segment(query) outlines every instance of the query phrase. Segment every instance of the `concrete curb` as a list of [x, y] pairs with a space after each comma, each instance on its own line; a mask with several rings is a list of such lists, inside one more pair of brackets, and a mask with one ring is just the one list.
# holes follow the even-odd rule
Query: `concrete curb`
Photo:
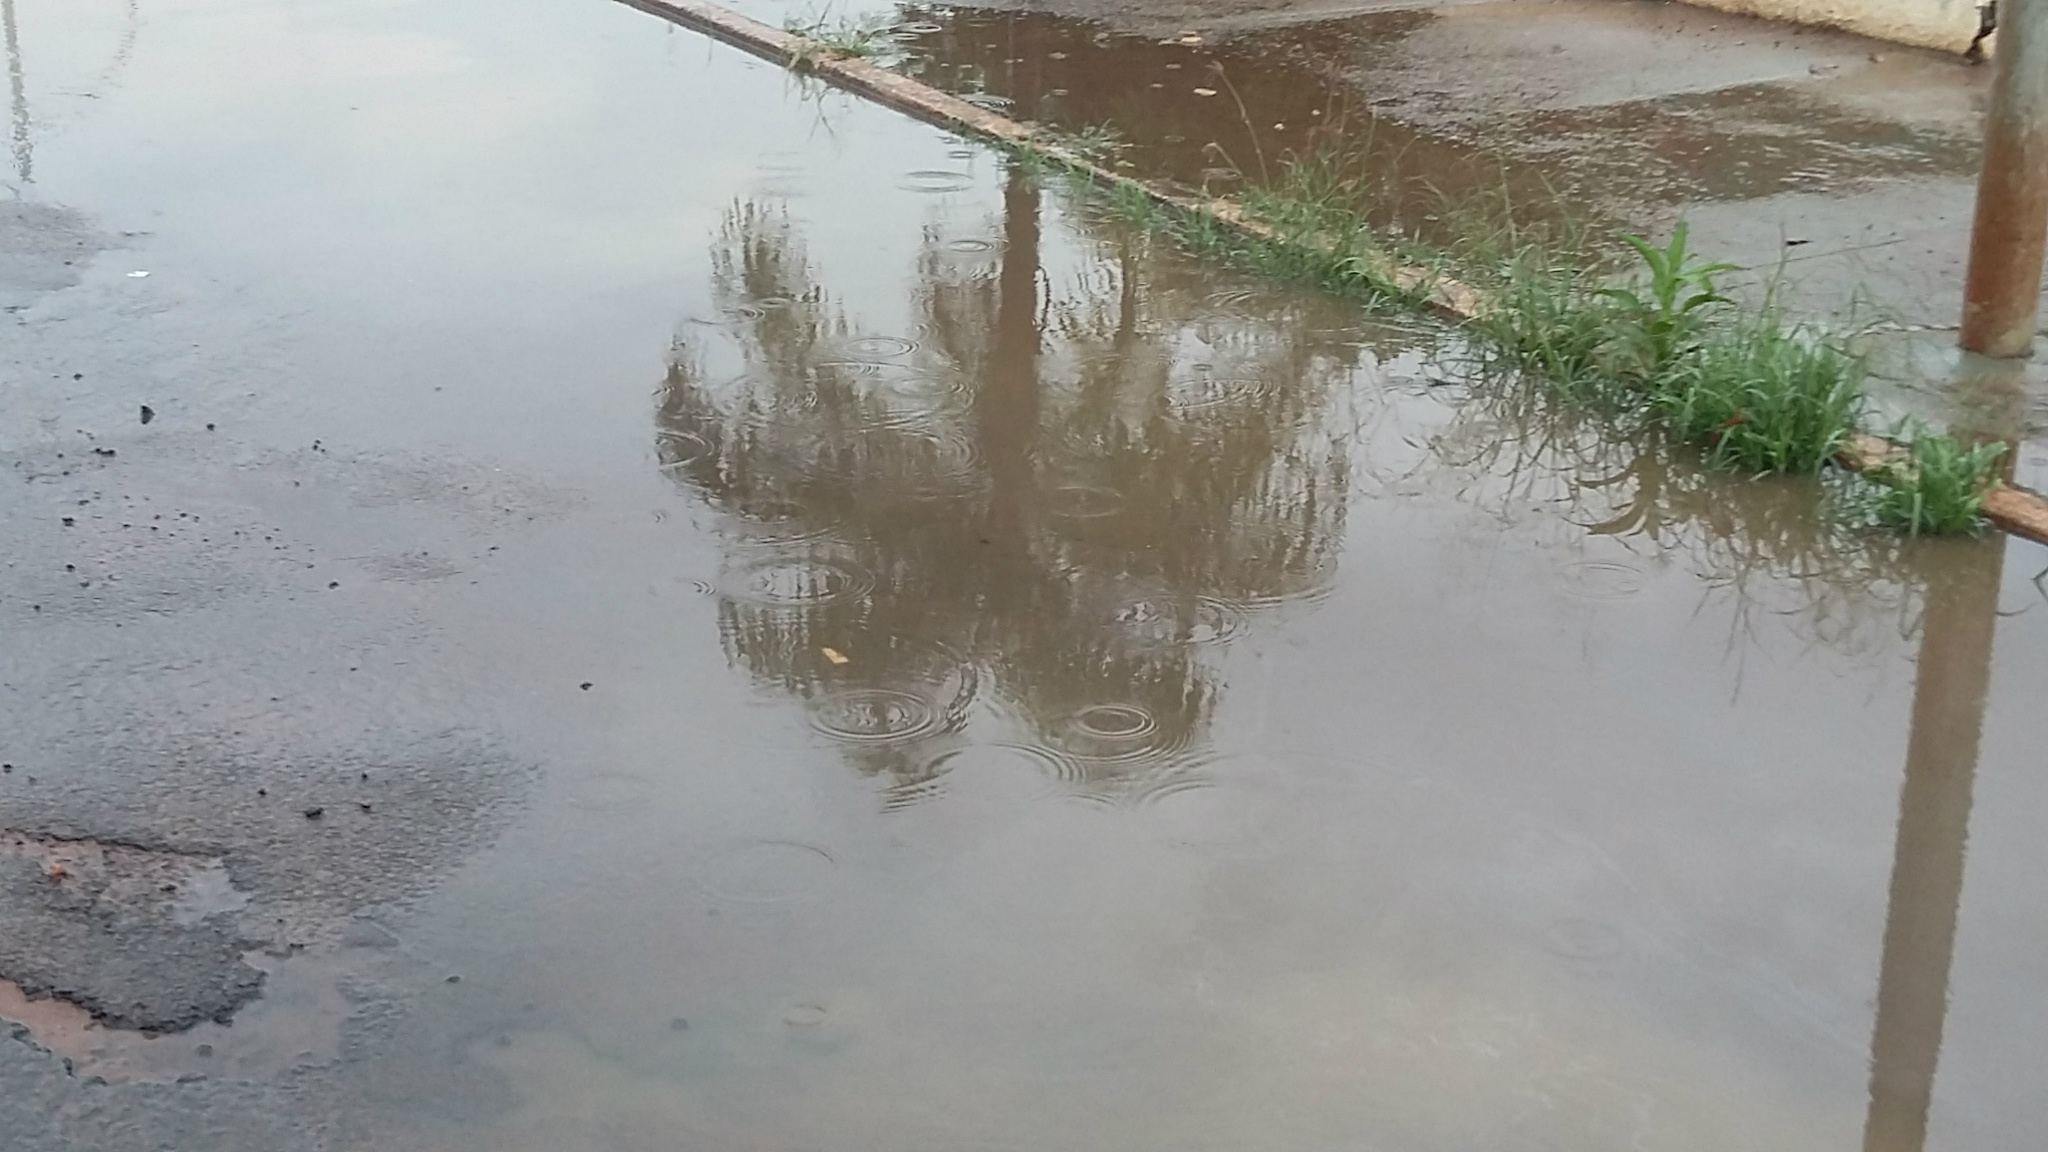
[[[1880, 40], [1963, 55], [1978, 41], [1980, 20], [1977, 0], [1686, 0], [1693, 5], [1736, 14], [1815, 27], [1833, 28]], [[1993, 33], [1983, 44], [1988, 56], [1997, 37]]]
[[[812, 76], [936, 126], [1042, 155], [1106, 188], [1125, 188], [1182, 215], [1207, 214], [1244, 234], [1264, 241], [1281, 243], [1282, 237], [1229, 200], [1198, 200], [1170, 193], [1113, 171], [1039, 136], [1030, 126], [992, 112], [861, 59], [819, 56], [805, 38], [770, 27], [705, 0], [618, 0], [631, 7], [691, 29], [800, 74]], [[1484, 297], [1470, 286], [1388, 258], [1375, 272], [1403, 291], [1412, 292], [1435, 313], [1460, 324], [1474, 320], [1484, 311]], [[1982, 511], [1996, 528], [2048, 545], [2048, 501], [2028, 490], [2002, 485], [1986, 495]], [[1905, 448], [1882, 438], [1858, 433], [1836, 455], [1837, 464], [1859, 473], [1895, 461]]]

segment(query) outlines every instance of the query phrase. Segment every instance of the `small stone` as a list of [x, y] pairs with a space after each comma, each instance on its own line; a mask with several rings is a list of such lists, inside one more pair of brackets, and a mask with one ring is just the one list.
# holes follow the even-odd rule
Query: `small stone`
[[580, 687], [581, 690], [589, 691], [593, 686], [593, 682], [581, 682]]
[[461, 982], [462, 978], [460, 975], [450, 975], [446, 977], [446, 983], [451, 984], [457, 984]]
[[305, 809], [303, 814], [306, 819], [316, 821], [321, 819], [324, 815], [324, 808], [315, 806]]
[[140, 422], [145, 425], [150, 423], [155, 417], [155, 413], [152, 407], [147, 404], [140, 406]]

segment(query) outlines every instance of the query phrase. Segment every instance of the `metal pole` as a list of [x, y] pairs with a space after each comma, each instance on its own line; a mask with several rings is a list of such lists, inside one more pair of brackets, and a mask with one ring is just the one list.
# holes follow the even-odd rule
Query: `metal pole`
[[2048, 244], [2048, 0], [1998, 0], [1994, 79], [1970, 252], [1960, 342], [1965, 349], [1994, 357], [2019, 357], [2031, 353], [2036, 327], [2045, 248]]

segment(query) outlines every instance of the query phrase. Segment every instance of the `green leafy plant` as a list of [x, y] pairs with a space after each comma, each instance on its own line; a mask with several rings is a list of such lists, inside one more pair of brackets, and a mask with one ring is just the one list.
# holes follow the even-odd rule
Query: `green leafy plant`
[[1966, 445], [1949, 436], [1922, 433], [1913, 437], [1908, 451], [1899, 459], [1865, 471], [1861, 476], [1867, 483], [1861, 488], [1870, 513], [1879, 522], [1905, 531], [1911, 535], [1976, 533], [1984, 527], [1982, 508], [1985, 495], [1998, 484], [1997, 468], [2008, 446], [1997, 442]]
[[1859, 364], [1837, 347], [1802, 328], [1787, 325], [1776, 310], [1769, 307], [1701, 335], [1696, 351], [1652, 381], [1651, 401], [1659, 418], [1683, 439], [1704, 445], [1714, 463], [1755, 473], [1816, 473], [1833, 459], [1864, 409]]
[[1542, 376], [1553, 388], [1582, 400], [1592, 399], [1605, 391], [1599, 384], [1601, 353], [1615, 338], [1613, 308], [1585, 273], [1551, 264], [1541, 249], [1528, 246], [1509, 259], [1503, 281], [1494, 293], [1491, 307], [1478, 318], [1477, 326], [1515, 366]]
[[1620, 370], [1640, 380], [1650, 380], [1693, 351], [1708, 311], [1731, 303], [1717, 289], [1715, 277], [1736, 269], [1731, 264], [1702, 262], [1687, 250], [1688, 225], [1680, 221], [1664, 248], [1656, 248], [1640, 236], [1628, 235], [1621, 238], [1640, 256], [1649, 274], [1648, 283], [1602, 289], [1600, 294], [1614, 305], [1617, 338], [1627, 359]]

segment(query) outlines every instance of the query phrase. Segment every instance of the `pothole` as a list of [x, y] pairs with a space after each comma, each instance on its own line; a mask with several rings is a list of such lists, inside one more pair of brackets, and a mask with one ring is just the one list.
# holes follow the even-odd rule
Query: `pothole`
[[30, 998], [16, 983], [0, 979], [0, 1027], [7, 1021], [27, 1028], [31, 1042], [67, 1060], [73, 1076], [120, 1082], [176, 1083], [200, 1080], [270, 1081], [295, 1069], [330, 1064], [339, 1056], [341, 1028], [352, 1007], [342, 989], [351, 967], [364, 952], [280, 959], [250, 952], [244, 959], [264, 969], [264, 997], [238, 1014], [232, 1025], [208, 1022], [171, 1035], [107, 1027], [80, 1005], [58, 997]]
[[248, 903], [217, 857], [87, 839], [58, 837], [15, 830], [0, 830], [0, 953], [0, 979], [11, 981], [24, 1001], [62, 1000], [77, 1006], [103, 1027], [149, 1033], [179, 1033], [205, 1022], [224, 1023], [261, 992], [265, 974], [244, 959], [250, 945], [237, 931], [234, 914]]

